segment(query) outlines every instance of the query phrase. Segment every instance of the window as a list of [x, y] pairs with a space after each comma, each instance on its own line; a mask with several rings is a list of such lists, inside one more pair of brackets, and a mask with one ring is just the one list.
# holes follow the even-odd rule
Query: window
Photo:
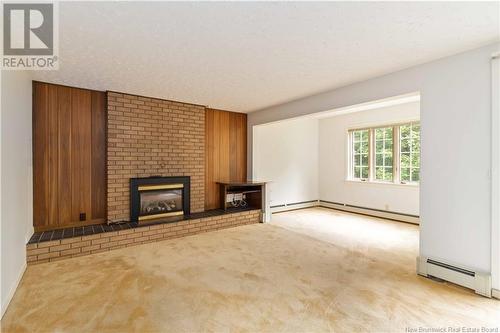
[[384, 128], [378, 128], [374, 129], [375, 135], [375, 176], [374, 178], [378, 181], [393, 181], [393, 127], [386, 127]]
[[353, 179], [362, 179], [366, 180], [369, 176], [369, 130], [357, 130], [352, 132], [352, 165], [353, 169], [351, 170]]
[[350, 150], [349, 179], [355, 180], [379, 182], [407, 184], [417, 184], [420, 179], [420, 126], [419, 122], [409, 123], [364, 129], [357, 129], [349, 131]]
[[401, 125], [400, 128], [399, 142], [400, 148], [400, 178], [402, 183], [411, 182], [419, 182], [420, 158], [420, 125], [417, 123], [410, 123], [412, 124]]

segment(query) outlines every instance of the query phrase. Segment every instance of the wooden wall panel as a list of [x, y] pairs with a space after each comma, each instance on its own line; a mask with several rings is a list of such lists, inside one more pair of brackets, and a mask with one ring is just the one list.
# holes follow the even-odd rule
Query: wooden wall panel
[[59, 187], [58, 178], [58, 142], [59, 144], [58, 130], [57, 87], [49, 84], [48, 89], [48, 105], [47, 109], [48, 115], [47, 125], [48, 131], [47, 135], [48, 149], [48, 165], [48, 176], [47, 180], [48, 184], [48, 209], [49, 207], [48, 216], [49, 220], [58, 220], [58, 185]]
[[[59, 120], [58, 124], [59, 138], [59, 156], [64, 156], [71, 157], [72, 146], [71, 133], [72, 125], [71, 98], [71, 88], [60, 86], [58, 88], [58, 108]], [[72, 189], [70, 181], [72, 173], [72, 158], [59, 158], [59, 173], [58, 175], [60, 182], [58, 201], [59, 205], [59, 217], [58, 221], [68, 221], [72, 220]]]
[[35, 226], [44, 225], [48, 217], [48, 187], [46, 182], [48, 178], [48, 116], [48, 85], [44, 84], [38, 84], [33, 86], [33, 156], [34, 172], [33, 177], [34, 195], [34, 213], [33, 217]]
[[[246, 155], [247, 147], [246, 143], [247, 133], [247, 118], [246, 114], [240, 114], [238, 113], [232, 117], [230, 127], [232, 129], [230, 132], [231, 137], [230, 158], [230, 179], [241, 180], [246, 180], [246, 165], [247, 153]], [[240, 164], [244, 162], [244, 167]], [[242, 143], [242, 138], [244, 139]]]
[[215, 181], [215, 174], [214, 169], [219, 168], [215, 164], [215, 154], [219, 151], [214, 149], [215, 145], [214, 140], [214, 132], [215, 120], [214, 118], [215, 112], [209, 109], [207, 109], [205, 113], [205, 209], [210, 209], [208, 208], [215, 205], [216, 196], [214, 197], [213, 189], [213, 185], [212, 185]]
[[72, 115], [72, 121], [71, 125], [72, 131], [72, 146], [71, 150], [72, 168], [71, 176], [72, 198], [72, 221], [79, 221], [80, 212], [91, 216], [91, 209], [90, 205], [91, 201], [91, 143], [92, 145], [91, 136], [92, 132], [91, 127], [91, 92], [87, 90], [77, 89], [71, 89]]
[[247, 115], [245, 114], [212, 109], [206, 109], [205, 126], [206, 161], [205, 170], [205, 210], [220, 208], [220, 199], [218, 181], [246, 181], [246, 164], [247, 158], [246, 154], [247, 134]]
[[106, 124], [107, 120], [106, 109], [106, 95], [100, 92], [92, 91], [92, 145], [91, 143], [92, 150], [92, 166], [91, 168], [92, 174], [91, 178], [92, 182], [91, 187], [93, 195], [91, 204], [92, 208], [92, 216], [106, 216], [106, 201], [100, 199], [106, 197], [106, 168], [102, 166], [106, 166]]
[[[34, 226], [36, 231], [54, 229], [63, 227], [101, 223], [105, 220], [106, 191], [105, 166], [106, 143], [105, 136], [106, 117], [105, 102], [105, 93], [38, 82], [33, 82], [33, 143], [34, 165]], [[80, 221], [80, 213], [85, 213], [87, 219]]]

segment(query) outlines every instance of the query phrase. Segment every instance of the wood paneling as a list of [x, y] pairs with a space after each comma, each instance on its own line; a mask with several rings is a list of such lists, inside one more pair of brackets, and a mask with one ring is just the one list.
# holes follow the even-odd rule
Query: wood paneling
[[220, 196], [218, 182], [240, 182], [246, 180], [246, 164], [247, 158], [246, 154], [247, 138], [247, 115], [245, 114], [212, 109], [206, 109], [205, 126], [206, 161], [205, 170], [205, 210], [220, 208]]
[[48, 220], [56, 220], [58, 217], [58, 188], [59, 184], [58, 173], [58, 141], [59, 143], [58, 131], [57, 86], [48, 85], [48, 105], [47, 109], [48, 115], [47, 125], [48, 127], [48, 136], [47, 140], [48, 144], [48, 150], [47, 154], [48, 164], [48, 176], [47, 180], [48, 186]]
[[[59, 86], [57, 102], [58, 100], [59, 124], [58, 128], [59, 134], [59, 155], [64, 156], [71, 156], [72, 142], [71, 138], [72, 128], [69, 124], [72, 124], [71, 92], [71, 88]], [[72, 187], [69, 181], [71, 179], [72, 171], [72, 160], [68, 158], [63, 159], [59, 158], [59, 177], [61, 184], [59, 191], [58, 203], [59, 203], [59, 221], [72, 221], [72, 200], [68, 200], [72, 197]]]
[[100, 199], [106, 197], [106, 151], [105, 147], [106, 143], [106, 122], [107, 118], [106, 111], [106, 95], [100, 92], [92, 91], [92, 145], [91, 143], [92, 150], [91, 154], [92, 156], [92, 174], [91, 178], [92, 182], [91, 187], [94, 194], [91, 198], [92, 216], [106, 216], [106, 201]]
[[[33, 82], [33, 144], [34, 166], [34, 226], [37, 231], [76, 225], [85, 225], [104, 222], [106, 214], [106, 145], [105, 134], [106, 124], [105, 93], [39, 82]], [[80, 216], [83, 212], [87, 218], [80, 222]]]
[[44, 225], [46, 220], [48, 220], [48, 182], [48, 129], [47, 125], [48, 121], [48, 85], [33, 85], [33, 153], [34, 175], [33, 183], [34, 185], [34, 208], [34, 213], [33, 217], [34, 221], [34, 226], [39, 226]]

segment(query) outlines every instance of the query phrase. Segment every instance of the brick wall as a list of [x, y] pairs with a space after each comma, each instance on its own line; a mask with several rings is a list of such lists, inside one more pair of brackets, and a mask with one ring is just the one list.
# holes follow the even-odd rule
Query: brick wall
[[252, 210], [243, 212], [195, 219], [149, 226], [141, 226], [134, 228], [79, 237], [75, 237], [59, 240], [36, 243], [27, 245], [27, 260], [28, 264], [35, 264], [58, 260], [107, 251], [152, 242], [181, 237], [238, 226], [248, 224], [258, 223], [260, 220], [260, 210]]
[[205, 107], [197, 105], [182, 103], [113, 92], [108, 92], [107, 97], [108, 110], [107, 139], [107, 167], [108, 203], [107, 214], [109, 220], [129, 220], [129, 178], [146, 177], [154, 175], [169, 176], [191, 176], [191, 212], [199, 212], [204, 210], [205, 136]]

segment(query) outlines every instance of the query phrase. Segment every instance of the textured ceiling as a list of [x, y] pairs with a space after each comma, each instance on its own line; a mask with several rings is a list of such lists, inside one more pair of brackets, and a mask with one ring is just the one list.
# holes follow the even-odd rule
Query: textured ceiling
[[60, 6], [60, 71], [35, 72], [35, 79], [101, 90], [112, 90], [206, 105], [229, 110], [248, 112], [338, 87], [487, 44], [499, 40], [499, 2], [272, 2], [186, 2], [182, 3], [96, 2], [91, 3], [63, 2]]

